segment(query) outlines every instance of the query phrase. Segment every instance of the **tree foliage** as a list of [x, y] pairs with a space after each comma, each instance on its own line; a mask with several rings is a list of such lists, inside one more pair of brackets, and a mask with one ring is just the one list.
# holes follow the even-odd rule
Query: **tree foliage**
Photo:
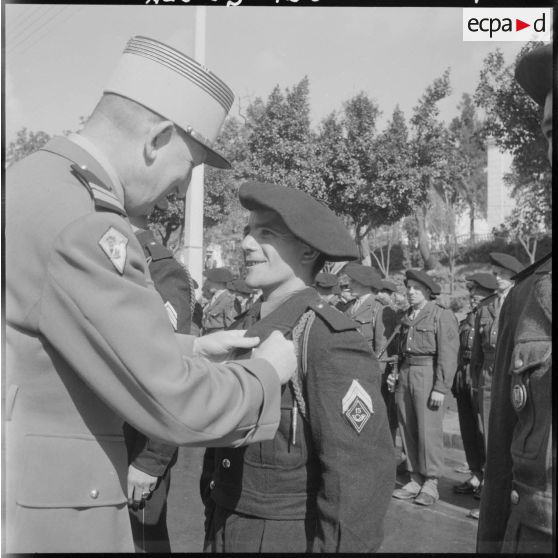
[[33, 132], [24, 127], [17, 132], [16, 139], [9, 143], [6, 153], [6, 162], [8, 166], [16, 162], [41, 148], [50, 140], [51, 136], [48, 134], [42, 131]]

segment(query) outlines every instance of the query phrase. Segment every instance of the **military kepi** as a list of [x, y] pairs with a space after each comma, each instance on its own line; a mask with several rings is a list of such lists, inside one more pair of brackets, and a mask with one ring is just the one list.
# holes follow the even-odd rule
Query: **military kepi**
[[552, 64], [553, 55], [552, 48], [552, 43], [547, 45], [535, 48], [522, 56], [516, 66], [515, 73], [516, 80], [532, 99], [540, 105], [544, 106], [547, 94], [552, 90], [553, 69]]
[[206, 164], [220, 168], [230, 168], [230, 163], [213, 149], [212, 145], [234, 101], [234, 94], [224, 82], [203, 65], [181, 52], [159, 41], [142, 36], [135, 36], [129, 40], [112, 76], [104, 89], [104, 93], [114, 93], [135, 101], [174, 123], [206, 149]]
[[329, 261], [348, 261], [358, 259], [359, 255], [358, 249], [354, 241], [341, 221], [330, 209], [307, 194], [299, 190], [267, 183], [249, 182], [243, 184], [239, 190], [240, 203], [248, 210], [261, 209], [267, 209], [276, 212], [281, 218], [289, 230], [298, 238], [321, 253]]
[[432, 294], [440, 294], [441, 291], [439, 287], [429, 275], [423, 270], [410, 269], [405, 272], [406, 277], [405, 282], [406, 286], [408, 280], [414, 280], [426, 286], [430, 290]]

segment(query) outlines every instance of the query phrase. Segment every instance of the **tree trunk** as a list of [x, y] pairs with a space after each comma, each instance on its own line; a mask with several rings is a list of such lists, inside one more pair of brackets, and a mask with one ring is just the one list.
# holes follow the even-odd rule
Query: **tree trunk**
[[370, 266], [371, 262], [370, 249], [367, 236], [368, 236], [368, 229], [364, 227], [358, 226], [356, 229], [356, 241], [359, 248], [360, 253], [361, 257], [361, 264]]
[[475, 237], [475, 227], [474, 223], [475, 219], [475, 208], [474, 203], [470, 203], [469, 205], [470, 213], [469, 219], [470, 223], [469, 222], [470, 234], [470, 240], [473, 244], [474, 243]]
[[427, 209], [425, 206], [421, 206], [415, 214], [418, 231], [418, 248], [424, 263], [425, 270], [432, 270], [436, 268], [438, 263], [437, 258], [431, 254], [427, 232], [426, 223], [426, 215]]

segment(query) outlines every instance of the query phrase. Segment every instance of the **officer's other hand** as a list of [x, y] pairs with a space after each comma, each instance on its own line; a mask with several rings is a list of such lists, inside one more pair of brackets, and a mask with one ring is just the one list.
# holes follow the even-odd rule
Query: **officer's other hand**
[[429, 407], [432, 409], [437, 409], [443, 404], [444, 398], [444, 394], [433, 390], [430, 395], [429, 402]]
[[252, 358], [263, 358], [270, 362], [278, 374], [281, 384], [286, 384], [298, 366], [293, 342], [285, 338], [281, 332], [277, 331], [273, 331], [269, 337], [259, 346], [253, 351]]
[[260, 340], [258, 337], [244, 337], [245, 330], [233, 330], [229, 331], [220, 331], [194, 339], [194, 355], [198, 356], [202, 356], [213, 361], [221, 361], [227, 358], [227, 357], [233, 349], [250, 349], [258, 345]]
[[127, 487], [128, 504], [134, 509], [139, 509], [144, 505], [145, 500], [149, 498], [157, 483], [158, 478], [150, 475], [130, 465], [128, 470]]
[[392, 373], [391, 373], [387, 376], [386, 380], [388, 391], [393, 392], [394, 392], [397, 384], [398, 379], [396, 374]]

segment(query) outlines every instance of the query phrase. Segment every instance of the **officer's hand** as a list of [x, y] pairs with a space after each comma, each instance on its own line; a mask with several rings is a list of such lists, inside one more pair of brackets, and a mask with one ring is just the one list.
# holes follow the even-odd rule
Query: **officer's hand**
[[388, 389], [390, 392], [394, 392], [396, 387], [397, 381], [397, 377], [395, 374], [391, 373], [387, 375], [386, 381]]
[[270, 362], [278, 374], [281, 384], [285, 384], [296, 370], [297, 366], [297, 360], [293, 342], [288, 340], [278, 331], [273, 331], [271, 334], [260, 346], [253, 350], [252, 358], [263, 358]]
[[194, 339], [194, 356], [202, 356], [213, 361], [220, 361], [225, 360], [232, 350], [238, 348], [250, 349], [258, 345], [260, 341], [258, 337], [244, 337], [245, 330], [233, 330], [229, 331], [220, 331]]
[[146, 499], [149, 498], [157, 483], [158, 477], [154, 477], [130, 465], [128, 471], [127, 485], [128, 499], [128, 503], [133, 509], [137, 509], [141, 507]]
[[438, 392], [434, 390], [432, 390], [429, 400], [429, 407], [432, 409], [437, 409], [443, 404], [444, 398], [445, 397], [443, 393]]

